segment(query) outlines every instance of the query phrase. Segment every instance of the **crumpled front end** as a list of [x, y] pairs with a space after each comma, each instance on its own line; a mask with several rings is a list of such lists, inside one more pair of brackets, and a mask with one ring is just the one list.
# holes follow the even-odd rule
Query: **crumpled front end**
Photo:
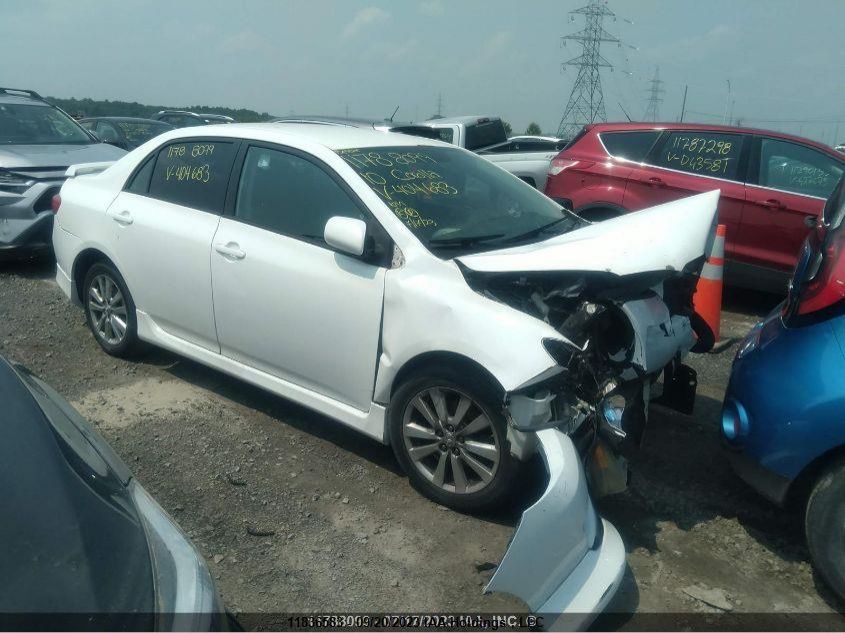
[[625, 549], [620, 537], [613, 525], [599, 517], [591, 500], [581, 460], [570, 438], [556, 429], [546, 429], [537, 433], [541, 453], [549, 475], [549, 482], [542, 497], [525, 511], [507, 550], [485, 592], [497, 591], [509, 593], [522, 599], [533, 612], [542, 615], [544, 629], [582, 629], [607, 605], [619, 587], [625, 568]]
[[[553, 328], [554, 334], [543, 337], [542, 345], [557, 366], [506, 391], [505, 409], [510, 418], [512, 447], [530, 446], [532, 431], [554, 427], [570, 435], [583, 455], [592, 455], [587, 467], [595, 495], [621, 491], [627, 485], [627, 456], [641, 444], [654, 384], [664, 375], [661, 403], [689, 414], [693, 407], [696, 385], [695, 371], [681, 363], [688, 351], [704, 351], [713, 334], [693, 309], [692, 300], [707, 245], [712, 240], [718, 192], [711, 192], [633, 214], [639, 218], [622, 218], [580, 229], [543, 243], [459, 258], [459, 266], [468, 285], [481, 295], [529, 315]], [[682, 213], [684, 225], [671, 235], [665, 231], [670, 222], [677, 227]], [[650, 233], [660, 238], [650, 243]]]
[[0, 169], [0, 256], [13, 254], [20, 255], [49, 249], [54, 216], [51, 206], [53, 196], [58, 193], [64, 176], [58, 172], [43, 173], [13, 172]]
[[[639, 446], [645, 428], [652, 385], [665, 373], [663, 401], [680, 410], [691, 411], [696, 385], [695, 372], [680, 361], [697, 342], [689, 300], [696, 276], [683, 273], [618, 277], [611, 275], [551, 273], [481, 275], [465, 271], [468, 282], [478, 291], [529, 314], [553, 327], [558, 336], [543, 339], [545, 350], [556, 363], [556, 370], [538, 376], [507, 392], [505, 406], [512, 428], [512, 446], [523, 446], [519, 439], [543, 428], [556, 428], [570, 435], [584, 456], [593, 452], [598, 442], [600, 458], [588, 464], [595, 494], [609, 494], [624, 489], [627, 481], [626, 457]], [[601, 473], [592, 469], [599, 463]]]

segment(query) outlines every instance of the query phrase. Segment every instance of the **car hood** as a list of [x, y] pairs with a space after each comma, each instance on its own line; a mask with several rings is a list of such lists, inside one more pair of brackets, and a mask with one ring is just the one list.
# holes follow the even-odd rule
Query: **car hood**
[[[0, 357], [0, 398], [6, 414], [0, 427], [0, 483], [3, 488], [3, 517], [0, 521], [0, 541], [6, 545], [0, 561], [0, 587], [0, 612], [25, 613], [151, 613], [155, 608], [152, 569], [145, 533], [124, 484], [128, 473], [117, 472], [108, 466], [71, 416], [79, 416], [46, 392], [50, 388], [31, 381], [29, 388], [21, 381], [28, 376], [17, 373]], [[138, 626], [148, 629], [152, 622], [142, 621]]]
[[589, 225], [538, 243], [458, 257], [457, 261], [474, 272], [493, 273], [564, 271], [592, 271], [624, 275], [660, 271], [680, 271], [707, 252], [713, 237], [720, 191], [715, 190], [650, 208], [599, 223]]
[[68, 144], [20, 145], [0, 146], [0, 168], [9, 169], [22, 169], [44, 167], [67, 167], [73, 164], [109, 161], [117, 160], [127, 153], [123, 149], [104, 143], [93, 143], [84, 145]]

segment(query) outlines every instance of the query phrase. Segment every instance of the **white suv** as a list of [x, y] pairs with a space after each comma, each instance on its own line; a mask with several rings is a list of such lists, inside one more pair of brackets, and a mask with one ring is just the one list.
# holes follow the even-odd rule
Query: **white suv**
[[[550, 473], [547, 493], [528, 510], [489, 588], [517, 594], [534, 610], [590, 612], [609, 600], [624, 568], [624, 549], [613, 526], [596, 517], [581, 460], [586, 458], [593, 485], [604, 489], [625, 460], [613, 456], [634, 448], [642, 434], [650, 384], [667, 365], [681, 373], [680, 357], [695, 344], [689, 299], [713, 225], [718, 191], [596, 225], [587, 224], [515, 177], [470, 152], [436, 141], [405, 135], [327, 125], [237, 124], [172, 131], [149, 141], [101, 173], [77, 176], [64, 184], [53, 238], [60, 286], [73, 301], [82, 305], [96, 340], [110, 355], [128, 355], [143, 341], [167, 348], [305, 405], [391, 446], [415, 487], [435, 501], [464, 511], [493, 506], [522, 484], [519, 467], [539, 449]], [[597, 449], [605, 456], [598, 466], [589, 456]]]

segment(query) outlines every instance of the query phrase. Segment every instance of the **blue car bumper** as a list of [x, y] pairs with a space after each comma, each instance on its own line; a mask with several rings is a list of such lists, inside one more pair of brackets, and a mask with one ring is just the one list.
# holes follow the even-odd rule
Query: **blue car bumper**
[[785, 501], [790, 485], [809, 464], [829, 451], [845, 444], [845, 356], [841, 342], [845, 342], [845, 316], [800, 327], [786, 327], [780, 317], [779, 308], [750, 332], [739, 348], [724, 401], [720, 433], [737, 474], [766, 497], [779, 504]]

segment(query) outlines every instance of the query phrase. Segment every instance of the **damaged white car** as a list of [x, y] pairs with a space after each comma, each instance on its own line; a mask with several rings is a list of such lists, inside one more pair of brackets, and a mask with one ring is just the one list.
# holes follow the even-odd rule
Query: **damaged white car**
[[83, 306], [93, 335], [107, 353], [125, 356], [143, 341], [167, 348], [328, 415], [392, 447], [413, 484], [428, 497], [458, 510], [475, 510], [496, 504], [523, 485], [519, 467], [539, 450], [550, 474], [546, 492], [525, 514], [487, 590], [507, 591], [521, 597], [533, 611], [590, 613], [602, 609], [618, 587], [626, 556], [616, 529], [596, 514], [589, 494], [619, 490], [625, 483], [624, 455], [640, 442], [652, 383], [666, 369], [664, 400], [688, 407], [694, 393], [694, 374], [679, 362], [692, 345], [706, 346], [711, 335], [692, 314], [691, 293], [713, 230], [718, 191], [595, 225], [587, 224], [523, 182], [470, 152], [423, 138], [329, 125], [234, 125], [176, 130], [153, 139], [100, 173], [101, 166], [71, 168], [60, 195], [53, 239], [58, 263], [57, 280], [70, 299]]

